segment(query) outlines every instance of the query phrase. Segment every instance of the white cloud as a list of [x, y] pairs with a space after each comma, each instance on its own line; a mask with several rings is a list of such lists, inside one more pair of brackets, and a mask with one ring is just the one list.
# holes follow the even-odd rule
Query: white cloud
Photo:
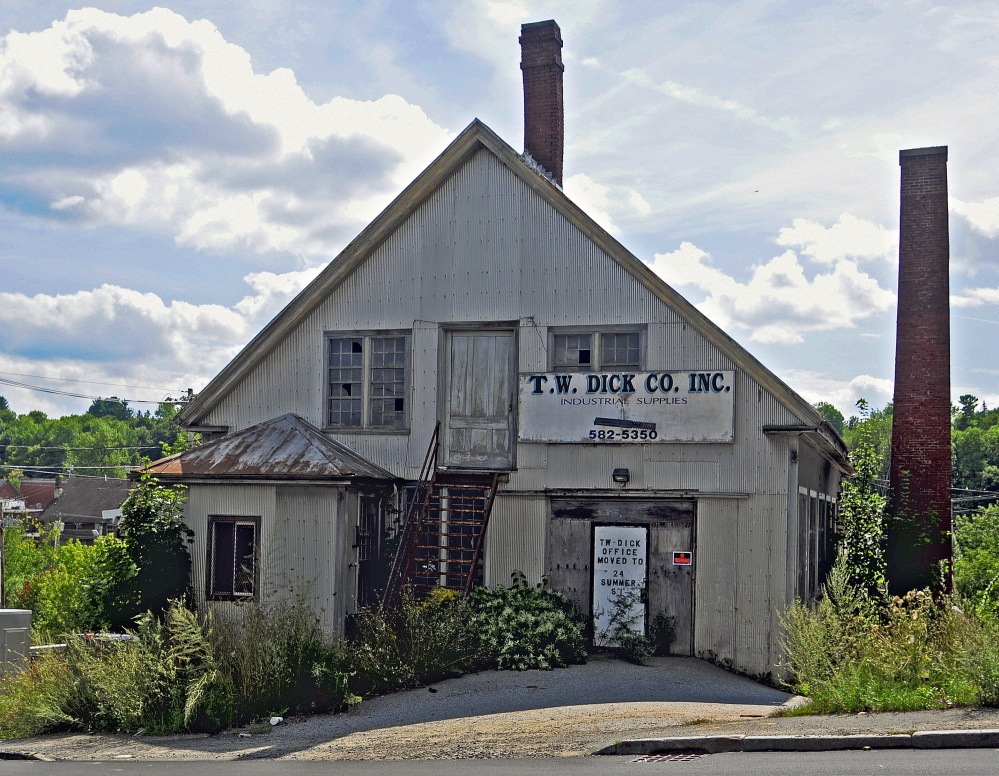
[[966, 219], [973, 229], [988, 238], [993, 238], [999, 235], [999, 197], [992, 197], [979, 202], [965, 202], [950, 196], [949, 201], [951, 210]]
[[66, 18], [37, 33], [10, 32], [0, 42], [0, 175], [5, 185], [49, 206], [33, 208], [34, 215], [80, 219], [93, 224], [122, 224], [172, 235], [181, 245], [217, 250], [285, 251], [308, 259], [331, 252], [440, 152], [452, 134], [397, 94], [366, 102], [339, 97], [318, 105], [301, 89], [292, 70], [280, 68], [268, 74], [255, 73], [247, 50], [228, 42], [210, 21], [191, 21], [162, 7], [128, 17], [89, 8], [67, 12]]
[[[227, 363], [263, 325], [320, 272], [318, 268], [282, 274], [260, 272], [247, 275], [244, 279], [251, 291], [231, 307], [211, 304], [195, 305], [180, 301], [164, 301], [160, 296], [106, 284], [92, 290], [63, 295], [0, 293], [0, 352], [0, 369], [46, 376], [96, 379], [93, 374], [119, 377], [118, 382], [134, 380], [136, 384], [149, 385], [152, 373], [167, 387], [183, 384], [198, 388]], [[0, 392], [11, 398], [4, 387]]]
[[807, 278], [794, 251], [788, 251], [753, 269], [750, 280], [743, 284], [712, 265], [709, 254], [685, 241], [675, 252], [655, 255], [651, 268], [672, 285], [693, 287], [705, 293], [707, 298], [697, 307], [722, 328], [735, 326], [749, 331], [751, 340], [763, 343], [792, 344], [801, 343], [808, 332], [855, 328], [858, 321], [889, 309], [895, 301], [895, 295], [890, 291], [880, 288], [876, 280], [860, 270], [853, 261], [839, 260], [830, 271]]
[[565, 180], [564, 189], [566, 194], [589, 215], [611, 234], [619, 235], [620, 231], [614, 216], [631, 217], [637, 216], [643, 217], [651, 213], [651, 207], [637, 190], [621, 186], [610, 186], [599, 183], [586, 174], [579, 173]]
[[967, 308], [979, 307], [986, 304], [999, 304], [999, 288], [973, 288], [966, 289], [960, 294], [950, 296], [950, 303], [952, 307]]
[[893, 380], [866, 375], [861, 375], [848, 379], [841, 378], [823, 372], [798, 369], [784, 369], [779, 372], [779, 376], [804, 398], [811, 403], [830, 402], [847, 417], [857, 414], [857, 400], [865, 399], [872, 408], [880, 409], [893, 400]]
[[775, 241], [780, 246], [798, 248], [800, 253], [818, 263], [830, 265], [842, 259], [851, 258], [866, 260], [897, 260], [898, 242], [898, 231], [888, 229], [878, 224], [858, 218], [844, 212], [832, 226], [826, 227], [815, 221], [802, 218], [793, 219], [791, 227], [782, 227]]
[[[758, 111], [731, 98], [720, 97], [693, 86], [668, 80], [658, 82], [653, 80], [645, 70], [640, 68], [633, 68], [617, 74], [626, 81], [658, 92], [678, 101], [729, 114], [740, 120], [756, 124], [792, 136], [797, 133], [797, 121], [787, 117], [772, 118], [762, 115]], [[595, 66], [593, 61], [588, 61], [589, 66]]]

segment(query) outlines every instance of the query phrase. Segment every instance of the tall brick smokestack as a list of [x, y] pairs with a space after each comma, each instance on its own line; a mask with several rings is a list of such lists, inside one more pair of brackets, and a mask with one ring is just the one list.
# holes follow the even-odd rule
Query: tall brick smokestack
[[[899, 595], [915, 588], [933, 586], [939, 578], [939, 562], [951, 560], [951, 459], [948, 202], [947, 181], [947, 146], [900, 150], [901, 190], [898, 302], [892, 443], [890, 518], [887, 535], [887, 569], [890, 592]], [[950, 573], [944, 579], [950, 586]]]
[[559, 28], [554, 20], [523, 24], [520, 39], [522, 54], [521, 68], [523, 73], [524, 93], [525, 151], [549, 173], [558, 185], [562, 185], [564, 133], [563, 84], [564, 67], [561, 56], [562, 41]]

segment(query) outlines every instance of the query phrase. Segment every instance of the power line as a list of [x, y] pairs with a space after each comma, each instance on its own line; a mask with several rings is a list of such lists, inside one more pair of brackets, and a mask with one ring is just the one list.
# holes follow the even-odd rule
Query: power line
[[20, 373], [16, 373], [4, 371], [0, 371], [0, 374], [41, 379], [83, 383], [89, 384], [104, 385], [113, 387], [142, 388], [159, 391], [163, 389], [157, 386], [146, 386], [111, 383], [73, 378], [58, 377]]
[[52, 394], [84, 399], [108, 401], [116, 401], [123, 404], [130, 403], [160, 404], [165, 403], [183, 403], [175, 400], [171, 400], [169, 396], [162, 400], [151, 400], [125, 399], [117, 397], [100, 397], [36, 386], [0, 377], [0, 383], [31, 390]]
[[46, 446], [38, 446], [0, 442], [0, 448], [21, 448], [33, 450], [77, 451], [99, 450], [102, 451], [125, 450], [138, 450], [158, 448], [161, 444], [173, 444], [173, 442], [155, 443], [151, 443], [146, 445], [130, 446], [116, 446], [112, 447], [106, 446], [80, 447]]
[[[23, 472], [32, 472], [37, 474], [61, 476], [63, 471], [56, 470], [49, 468], [26, 467], [7, 465], [0, 465], [0, 469], [19, 470]], [[109, 480], [127, 480], [127, 478], [117, 477], [106, 475], [98, 475], [76, 474], [74, 469], [73, 477]], [[92, 467], [95, 468], [120, 468], [118, 467]]]

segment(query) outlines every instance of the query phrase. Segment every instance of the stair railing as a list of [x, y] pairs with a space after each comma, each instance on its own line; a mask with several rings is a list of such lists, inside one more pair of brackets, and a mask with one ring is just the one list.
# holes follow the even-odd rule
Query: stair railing
[[439, 452], [440, 420], [435, 426], [414, 492], [408, 506], [395, 556], [381, 605], [383, 611], [391, 613], [396, 611], [401, 602], [403, 590], [408, 574], [408, 569], [419, 532], [419, 525], [428, 505], [433, 477], [437, 469]]

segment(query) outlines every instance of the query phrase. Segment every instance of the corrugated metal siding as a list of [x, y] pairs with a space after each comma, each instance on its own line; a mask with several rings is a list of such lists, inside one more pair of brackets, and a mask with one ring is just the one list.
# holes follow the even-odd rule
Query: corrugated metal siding
[[[227, 485], [221, 486], [191, 485], [188, 490], [188, 499], [185, 505], [184, 516], [185, 522], [194, 532], [194, 542], [191, 546], [192, 566], [192, 579], [196, 600], [201, 605], [205, 604], [208, 522], [208, 516], [243, 516], [260, 518], [260, 537], [265, 537], [273, 530], [275, 511], [275, 487], [259, 485], [249, 486]], [[228, 602], [212, 602], [210, 606], [221, 611], [232, 609], [239, 605]], [[262, 542], [264, 551], [260, 555], [261, 570], [267, 566], [266, 542]]]
[[546, 572], [546, 546], [548, 517], [547, 500], [543, 497], [513, 497], [498, 495], [495, 501], [486, 536], [484, 579], [486, 586], [509, 585], [513, 571], [522, 571], [533, 585], [539, 583]]
[[345, 615], [355, 610], [356, 590], [356, 573], [351, 565], [356, 559], [351, 532], [356, 520], [356, 495], [343, 488], [323, 487], [277, 487], [275, 502], [275, 518], [272, 530], [262, 537], [268, 549], [267, 560], [261, 575], [264, 600], [273, 601], [302, 599], [311, 602], [324, 631], [342, 636]]
[[731, 499], [702, 499], [697, 502], [696, 519], [696, 533], [697, 553], [695, 559], [695, 612], [694, 655], [707, 655], [709, 651], [722, 658], [734, 658], [737, 650], [736, 613], [734, 603], [738, 586], [737, 567], [733, 560], [733, 550], [737, 545], [739, 521], [739, 502]]

